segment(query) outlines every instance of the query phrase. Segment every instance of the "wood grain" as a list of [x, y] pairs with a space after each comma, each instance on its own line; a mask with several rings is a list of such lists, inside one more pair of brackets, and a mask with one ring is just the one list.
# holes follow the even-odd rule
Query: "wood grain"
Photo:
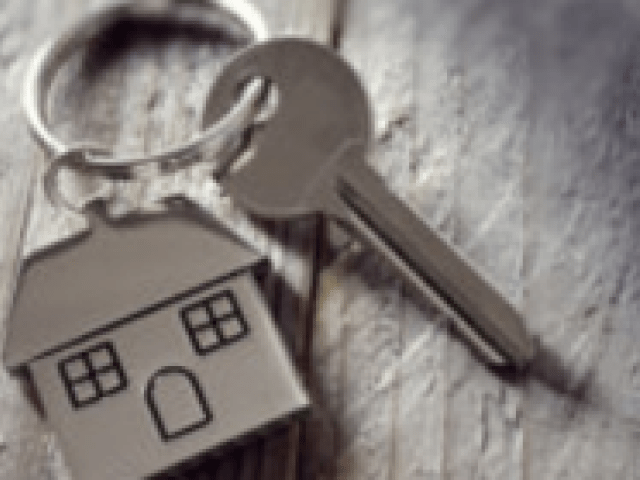
[[[613, 151], [628, 160], [635, 137], [622, 146], [607, 133], [636, 107], [626, 107], [635, 97], [636, 41], [626, 28], [634, 29], [639, 17], [630, 3], [593, 2], [584, 10], [572, 1], [554, 5], [529, 2], [435, 1], [351, 3], [341, 49], [365, 79], [377, 114], [378, 140], [372, 161], [394, 190], [427, 219], [447, 232], [515, 303], [526, 309], [528, 324], [542, 336], [543, 352], [529, 377], [507, 380], [486, 369], [455, 336], [443, 335], [444, 329], [419, 323], [436, 317], [385, 277], [385, 271], [370, 254], [349, 251], [324, 279], [313, 355], [329, 420], [323, 431], [338, 459], [328, 478], [604, 478], [636, 478], [632, 451], [637, 447], [636, 424], [624, 425], [622, 411], [634, 418], [629, 387], [629, 365], [638, 365], [632, 352], [635, 308], [628, 303], [633, 276], [623, 264], [636, 256], [628, 234], [633, 230], [629, 203], [616, 195], [631, 195], [609, 162]], [[615, 93], [598, 88], [598, 78], [620, 75]], [[582, 117], [586, 144], [573, 146], [582, 134], [577, 128], [568, 131], [564, 124]], [[581, 158], [600, 154], [601, 161], [585, 172]], [[400, 331], [386, 325], [387, 314], [400, 323]], [[600, 118], [612, 107], [618, 117]], [[597, 187], [601, 174], [608, 183]]]
[[[528, 326], [541, 337], [542, 352], [527, 377], [505, 378], [487, 369], [447, 327], [446, 318], [431, 306], [412, 296], [377, 256], [348, 243], [318, 278], [318, 305], [313, 307], [313, 263], [323, 249], [328, 226], [314, 224], [255, 226], [222, 197], [216, 184], [188, 175], [169, 185], [149, 182], [144, 192], [130, 192], [146, 205], [173, 188], [184, 188], [198, 203], [269, 254], [281, 275], [269, 277], [264, 283], [298, 363], [304, 366], [316, 406], [308, 422], [239, 451], [184, 477], [192, 479], [418, 480], [519, 479], [640, 479], [640, 357], [638, 353], [640, 299], [637, 150], [640, 86], [640, 8], [630, 0], [397, 0], [358, 0], [323, 4], [312, 0], [258, 1], [275, 33], [306, 35], [333, 44], [361, 75], [376, 113], [376, 144], [370, 162], [399, 196], [468, 253], [509, 299], [523, 308]], [[101, 75], [61, 80], [54, 96], [56, 127], [62, 136], [98, 139], [120, 150], [147, 150], [183, 140], [196, 126], [204, 95], [231, 46], [175, 37], [161, 44], [130, 40], [111, 64], [94, 66]], [[36, 45], [89, 7], [78, 0], [11, 0], [0, 4], [0, 106], [0, 306], [8, 305], [30, 184], [45, 160], [26, 133], [17, 101], [25, 66]], [[1, 373], [0, 386], [0, 478], [11, 480], [67, 479], [64, 462], [54, 436], [26, 400], [18, 382]], [[45, 209], [39, 192], [27, 249], [83, 227], [80, 219]]]

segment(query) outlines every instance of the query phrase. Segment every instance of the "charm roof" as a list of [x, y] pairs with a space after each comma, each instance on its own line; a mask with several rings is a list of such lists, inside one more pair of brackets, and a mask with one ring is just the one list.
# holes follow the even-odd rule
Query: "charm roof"
[[90, 232], [82, 237], [50, 249], [25, 262], [18, 283], [10, 318], [4, 356], [8, 368], [16, 369], [33, 359], [67, 346], [103, 330], [119, 320], [226, 276], [245, 270], [261, 260], [259, 255], [241, 244], [218, 225], [197, 216], [181, 212], [159, 214], [125, 222], [107, 223], [101, 219], [95, 218]]

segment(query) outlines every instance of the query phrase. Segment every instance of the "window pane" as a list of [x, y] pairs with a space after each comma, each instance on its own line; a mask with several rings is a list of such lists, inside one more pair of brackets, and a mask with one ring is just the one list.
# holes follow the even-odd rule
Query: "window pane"
[[97, 370], [102, 368], [109, 367], [114, 365], [114, 360], [110, 351], [105, 347], [94, 351], [89, 354], [89, 361], [93, 368]]
[[76, 402], [80, 407], [82, 403], [83, 404], [90, 403], [94, 401], [99, 397], [99, 393], [98, 393], [92, 380], [84, 380], [86, 381], [78, 382], [74, 383], [72, 387]]
[[87, 366], [85, 362], [82, 358], [80, 358], [70, 361], [64, 365], [67, 377], [71, 380], [81, 380], [82, 378], [86, 378], [89, 373]]
[[210, 306], [215, 317], [220, 318], [235, 313], [235, 307], [231, 299], [231, 292], [224, 292], [224, 294], [215, 298], [210, 302]]
[[114, 393], [120, 390], [123, 386], [123, 379], [117, 370], [112, 370], [107, 372], [99, 374], [97, 379], [103, 392], [106, 394], [110, 393]]
[[203, 329], [196, 332], [196, 338], [201, 350], [206, 350], [217, 347], [220, 343], [220, 339], [218, 335], [216, 330], [212, 327]]
[[241, 336], [245, 333], [244, 326], [237, 317], [233, 317], [226, 319], [219, 322], [220, 326], [222, 330], [225, 341], [228, 341], [236, 339]]
[[207, 325], [209, 324], [211, 320], [207, 311], [204, 306], [200, 306], [200, 307], [189, 310], [186, 313], [188, 321], [192, 328], [196, 328]]

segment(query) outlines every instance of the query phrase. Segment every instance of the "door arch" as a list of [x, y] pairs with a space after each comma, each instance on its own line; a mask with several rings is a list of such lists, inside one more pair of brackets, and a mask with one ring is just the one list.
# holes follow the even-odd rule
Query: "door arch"
[[166, 442], [182, 437], [208, 425], [213, 419], [213, 414], [196, 376], [193, 372], [184, 367], [178, 366], [167, 366], [157, 371], [148, 381], [145, 392], [145, 399], [161, 439]]

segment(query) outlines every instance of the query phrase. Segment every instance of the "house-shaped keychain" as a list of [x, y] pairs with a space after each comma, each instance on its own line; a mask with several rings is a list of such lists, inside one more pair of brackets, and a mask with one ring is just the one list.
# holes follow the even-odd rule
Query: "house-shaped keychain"
[[310, 403], [252, 275], [261, 258], [203, 220], [182, 213], [163, 214], [120, 224], [108, 223], [96, 216], [91, 232], [83, 238], [40, 254], [27, 262], [21, 272], [10, 317], [5, 354], [5, 363], [12, 372], [27, 374], [35, 386], [39, 402], [61, 440], [66, 459], [76, 480], [141, 479], [178, 468], [207, 454], [305, 411]]

